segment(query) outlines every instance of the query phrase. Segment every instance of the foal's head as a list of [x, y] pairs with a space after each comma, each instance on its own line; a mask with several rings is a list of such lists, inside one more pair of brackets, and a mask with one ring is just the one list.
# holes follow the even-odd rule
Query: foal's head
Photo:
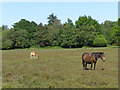
[[105, 63], [105, 57], [103, 52], [100, 52], [100, 57]]

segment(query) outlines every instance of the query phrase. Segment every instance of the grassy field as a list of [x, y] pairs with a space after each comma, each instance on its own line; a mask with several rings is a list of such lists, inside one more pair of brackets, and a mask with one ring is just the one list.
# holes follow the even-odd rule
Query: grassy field
[[[2, 51], [2, 70], [3, 74], [2, 78], [2, 87], [5, 88], [118, 88], [118, 48], [89, 48], [85, 49], [86, 48], [82, 49], [30, 49], [10, 50], [6, 50]], [[82, 62], [81, 59], [81, 55], [85, 52], [90, 52], [88, 53], [94, 52], [98, 52], [101, 51], [105, 53], [106, 61], [107, 62], [104, 62], [100, 59], [99, 58], [96, 66], [96, 70], [83, 70]], [[31, 60], [29, 57], [31, 51], [35, 51], [39, 54], [40, 58], [35, 60]], [[90, 68], [90, 65], [88, 65], [88, 68]]]

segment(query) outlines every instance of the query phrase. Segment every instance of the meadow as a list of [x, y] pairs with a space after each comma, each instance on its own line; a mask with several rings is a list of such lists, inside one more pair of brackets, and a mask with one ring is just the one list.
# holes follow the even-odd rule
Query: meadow
[[[2, 53], [2, 87], [5, 88], [118, 88], [118, 48], [91, 48], [63, 49], [38, 49], [32, 48], [34, 49], [23, 49], [7, 50], [3, 50]], [[106, 61], [104, 62], [100, 59], [98, 59], [98, 61], [96, 65], [96, 70], [83, 70], [82, 59], [82, 54], [85, 52], [90, 52], [88, 53], [95, 52], [104, 52], [105, 54]], [[30, 59], [29, 55], [31, 51], [35, 51], [39, 54], [39, 58], [37, 59]], [[90, 68], [90, 65], [88, 65], [88, 68]]]

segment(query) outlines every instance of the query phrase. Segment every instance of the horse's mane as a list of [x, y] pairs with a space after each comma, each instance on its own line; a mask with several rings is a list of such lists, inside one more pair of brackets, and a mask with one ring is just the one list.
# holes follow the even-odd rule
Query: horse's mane
[[96, 59], [100, 57], [101, 54], [105, 54], [102, 52], [94, 52], [93, 54], [92, 52], [92, 57], [93, 55]]
[[92, 53], [92, 55], [97, 54], [105, 54], [102, 52], [96, 52]]

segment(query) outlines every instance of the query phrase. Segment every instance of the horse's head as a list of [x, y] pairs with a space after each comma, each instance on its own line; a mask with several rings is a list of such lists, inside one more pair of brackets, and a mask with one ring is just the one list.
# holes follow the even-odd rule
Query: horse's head
[[105, 57], [103, 52], [100, 52], [100, 57], [103, 61], [104, 63], [105, 61]]

